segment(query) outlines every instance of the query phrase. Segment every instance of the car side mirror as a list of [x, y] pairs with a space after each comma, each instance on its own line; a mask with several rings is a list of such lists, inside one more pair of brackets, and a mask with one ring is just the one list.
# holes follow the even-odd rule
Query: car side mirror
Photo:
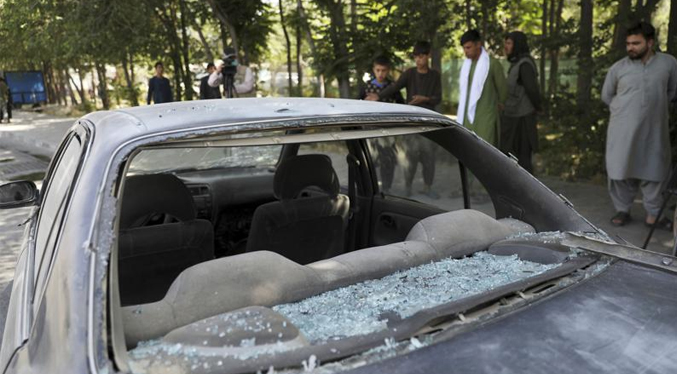
[[18, 181], [5, 184], [0, 187], [0, 209], [9, 209], [28, 206], [35, 205], [38, 200], [39, 192], [34, 182], [30, 181]]

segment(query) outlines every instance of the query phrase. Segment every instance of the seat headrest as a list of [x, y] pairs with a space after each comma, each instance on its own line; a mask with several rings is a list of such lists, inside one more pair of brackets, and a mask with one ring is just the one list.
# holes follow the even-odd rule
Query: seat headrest
[[122, 202], [120, 222], [120, 228], [125, 229], [139, 226], [142, 220], [151, 214], [168, 214], [182, 221], [192, 220], [196, 218], [196, 211], [192, 197], [187, 187], [179, 178], [171, 174], [156, 174], [152, 175], [142, 175], [129, 177], [125, 182], [124, 191], [122, 195]]
[[307, 155], [299, 155], [283, 160], [277, 168], [274, 178], [274, 195], [279, 200], [284, 200], [296, 198], [303, 189], [314, 186], [319, 188], [333, 197], [337, 196], [340, 190], [338, 178], [332, 166], [331, 160], [328, 156], [319, 154], [311, 154]]

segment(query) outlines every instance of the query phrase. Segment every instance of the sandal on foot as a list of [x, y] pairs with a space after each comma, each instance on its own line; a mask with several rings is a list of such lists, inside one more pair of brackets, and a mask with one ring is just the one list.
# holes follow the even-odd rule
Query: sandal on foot
[[[663, 217], [655, 223], [656, 228], [668, 231], [672, 231], [673, 227], [673, 222], [667, 218]], [[649, 223], [645, 221], [645, 225], [648, 227], [652, 227], [654, 224], [650, 223]]]
[[630, 214], [627, 212], [617, 212], [611, 219], [610, 221], [612, 225], [618, 227], [623, 226], [630, 222], [632, 220]]

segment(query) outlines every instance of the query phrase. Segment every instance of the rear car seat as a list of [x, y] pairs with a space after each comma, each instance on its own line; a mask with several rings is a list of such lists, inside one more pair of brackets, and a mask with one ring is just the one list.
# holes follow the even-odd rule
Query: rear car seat
[[376, 279], [401, 270], [450, 257], [461, 257], [479, 251], [486, 250], [490, 245], [511, 235], [521, 232], [534, 232], [533, 228], [527, 225], [516, 225], [512, 222], [503, 223], [477, 211], [471, 210], [460, 210], [432, 216], [422, 220], [411, 229], [406, 241], [379, 247], [367, 248], [303, 266], [272, 252], [260, 251], [218, 259], [194, 266], [186, 270], [176, 279], [163, 299], [154, 303], [123, 308], [123, 317], [127, 344], [132, 347], [139, 341], [158, 338], [177, 328], [208, 317], [250, 306], [270, 306], [297, 301], [327, 291], [370, 279]]

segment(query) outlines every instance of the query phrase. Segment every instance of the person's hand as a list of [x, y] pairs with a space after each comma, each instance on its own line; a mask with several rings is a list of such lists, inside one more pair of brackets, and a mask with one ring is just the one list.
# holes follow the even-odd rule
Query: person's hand
[[419, 95], [415, 95], [411, 98], [413, 99], [407, 104], [412, 105], [416, 105], [424, 103], [430, 100], [429, 99], [429, 98], [425, 96]]
[[503, 112], [505, 108], [505, 105], [501, 103], [499, 103], [498, 106], [498, 110], [501, 112]]
[[372, 101], [378, 101], [379, 99], [379, 95], [375, 93], [368, 93], [365, 98], [365, 100]]

